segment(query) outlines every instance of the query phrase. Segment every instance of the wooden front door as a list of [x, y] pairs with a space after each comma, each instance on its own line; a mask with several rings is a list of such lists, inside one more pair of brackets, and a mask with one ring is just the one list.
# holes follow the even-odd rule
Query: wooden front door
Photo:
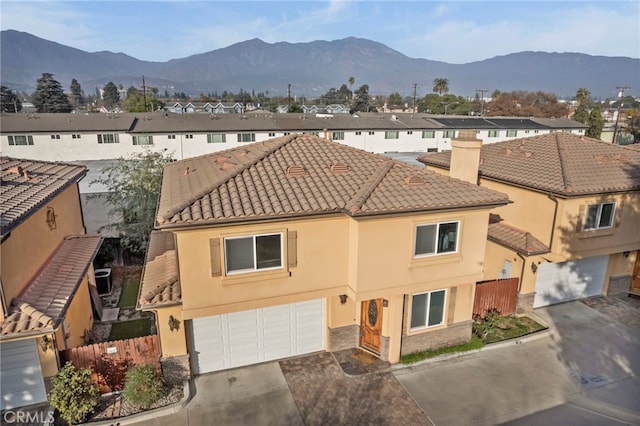
[[631, 284], [630, 292], [637, 295], [640, 295], [640, 254], [639, 252], [636, 256], [636, 260]]
[[360, 337], [360, 346], [380, 355], [382, 323], [382, 299], [373, 299], [361, 302], [361, 314]]

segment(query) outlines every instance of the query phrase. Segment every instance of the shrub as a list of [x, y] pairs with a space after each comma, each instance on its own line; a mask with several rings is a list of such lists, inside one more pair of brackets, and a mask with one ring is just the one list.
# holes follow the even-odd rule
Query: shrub
[[59, 411], [62, 419], [71, 424], [79, 423], [85, 419], [87, 415], [93, 412], [99, 400], [100, 392], [98, 388], [91, 380], [91, 370], [85, 369], [79, 370], [68, 361], [63, 368], [53, 377], [53, 387], [48, 396], [49, 401], [53, 407]]
[[135, 406], [147, 409], [160, 398], [163, 388], [163, 384], [159, 374], [155, 366], [150, 364], [132, 367], [126, 374], [125, 383], [122, 394], [126, 401]]
[[501, 317], [500, 312], [496, 309], [491, 309], [486, 312], [484, 319], [478, 315], [474, 315], [474, 322], [472, 327], [473, 333], [482, 339], [485, 339], [488, 334], [498, 323]]

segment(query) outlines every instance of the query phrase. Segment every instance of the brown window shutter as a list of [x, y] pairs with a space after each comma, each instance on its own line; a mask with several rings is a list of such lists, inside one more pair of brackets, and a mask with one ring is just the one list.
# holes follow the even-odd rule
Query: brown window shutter
[[210, 250], [211, 275], [213, 277], [222, 275], [221, 263], [220, 248], [220, 238], [213, 238], [209, 240]]
[[587, 206], [585, 205], [581, 205], [579, 209], [578, 218], [577, 216], [576, 225], [576, 233], [578, 233], [582, 232], [586, 218], [586, 212]]
[[288, 240], [287, 247], [288, 267], [297, 267], [297, 231], [287, 231], [287, 242]]
[[454, 320], [455, 307], [456, 301], [457, 287], [451, 287], [449, 291], [449, 303], [447, 317], [447, 325], [453, 324]]

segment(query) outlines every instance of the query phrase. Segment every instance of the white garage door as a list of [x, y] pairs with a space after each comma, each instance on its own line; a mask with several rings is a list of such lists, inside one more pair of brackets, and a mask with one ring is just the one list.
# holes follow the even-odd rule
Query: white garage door
[[35, 339], [29, 339], [13, 342], [0, 342], [0, 384], [2, 391], [2, 399], [0, 403], [0, 409], [4, 410], [39, 403], [46, 401], [46, 393], [36, 346]]
[[318, 299], [309, 301], [201, 318], [192, 320], [190, 329], [192, 365], [194, 374], [198, 374], [258, 363], [323, 350], [324, 346], [325, 320], [325, 299]]
[[608, 256], [595, 257], [559, 263], [549, 263], [541, 264], [537, 271], [536, 288], [534, 307], [539, 307], [553, 304], [602, 294], [608, 263]]

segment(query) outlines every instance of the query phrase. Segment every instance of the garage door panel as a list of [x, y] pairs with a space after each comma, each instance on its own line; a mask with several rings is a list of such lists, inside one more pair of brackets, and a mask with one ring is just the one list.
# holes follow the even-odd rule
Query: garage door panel
[[2, 395], [0, 402], [0, 409], [10, 409], [46, 401], [46, 393], [36, 346], [35, 339], [28, 339], [23, 341], [11, 342], [3, 342], [0, 346], [0, 380]]
[[[273, 360], [316, 351], [324, 349], [325, 309], [325, 299], [317, 299], [311, 301], [271, 307], [195, 319], [190, 324], [190, 343], [192, 355], [193, 371], [197, 374]], [[208, 324], [215, 324], [210, 328]]]

